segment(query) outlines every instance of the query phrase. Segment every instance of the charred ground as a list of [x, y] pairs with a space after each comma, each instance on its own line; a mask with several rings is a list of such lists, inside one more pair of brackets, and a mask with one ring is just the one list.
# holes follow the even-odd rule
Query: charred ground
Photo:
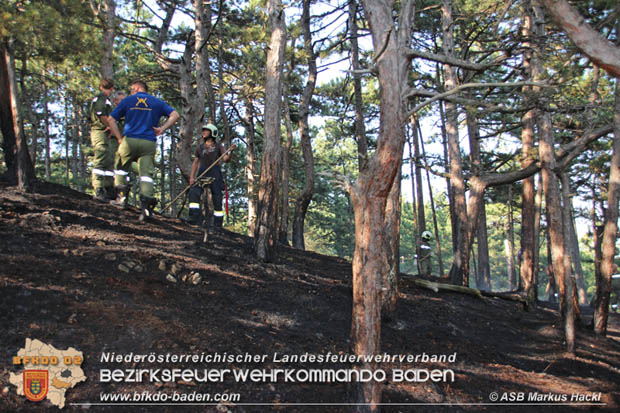
[[[167, 391], [212, 393], [232, 392], [241, 394], [241, 403], [206, 406], [160, 406], [157, 411], [232, 411], [236, 412], [289, 411], [347, 411], [347, 385], [339, 384], [233, 382], [205, 384], [179, 382], [160, 386], [152, 383], [99, 383], [99, 369], [136, 367], [101, 362], [102, 352], [149, 354], [249, 353], [269, 356], [266, 363], [182, 366], [189, 368], [335, 368], [341, 366], [272, 362], [272, 354], [350, 354], [349, 334], [351, 319], [351, 264], [345, 260], [283, 247], [278, 262], [266, 264], [253, 258], [250, 238], [229, 232], [215, 235], [209, 244], [203, 244], [200, 231], [172, 218], [158, 216], [155, 222], [139, 224], [137, 210], [119, 211], [65, 187], [38, 183], [32, 193], [21, 192], [0, 183], [0, 322], [2, 327], [0, 374], [0, 411], [43, 410], [54, 408], [49, 402], [33, 403], [18, 395], [9, 383], [9, 372], [17, 372], [11, 360], [28, 338], [37, 338], [60, 349], [74, 347], [85, 354], [83, 369], [89, 380], [68, 391], [66, 411], [77, 411], [86, 406], [70, 404], [91, 402], [90, 411], [154, 411], [154, 406], [97, 406], [101, 392]], [[611, 314], [609, 338], [599, 338], [583, 327], [578, 333], [577, 357], [570, 358], [563, 351], [563, 339], [555, 310], [543, 306], [527, 312], [517, 303], [496, 299], [481, 300], [470, 296], [417, 289], [406, 275], [400, 281], [400, 298], [395, 319], [383, 325], [382, 350], [388, 354], [457, 354], [455, 363], [383, 364], [381, 368], [425, 368], [452, 369], [457, 374], [453, 383], [385, 383], [383, 394], [384, 405], [383, 411], [617, 411], [620, 407], [620, 323], [618, 315]], [[601, 392], [604, 406], [488, 405], [491, 392], [514, 392], [563, 394]], [[202, 278], [196, 285], [185, 278], [197, 272]], [[330, 403], [330, 406], [310, 406], [303, 403]], [[413, 406], [403, 403], [434, 403]], [[170, 273], [178, 282], [165, 278]], [[157, 368], [176, 367], [159, 364]], [[242, 403], [266, 403], [253, 406]]]

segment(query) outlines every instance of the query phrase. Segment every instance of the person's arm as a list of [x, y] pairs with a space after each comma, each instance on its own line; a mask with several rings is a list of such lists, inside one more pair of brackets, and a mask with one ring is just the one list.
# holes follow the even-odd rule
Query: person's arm
[[[223, 144], [220, 144], [220, 150], [222, 154], [226, 153], [223, 157], [222, 160], [227, 163], [232, 159], [232, 150], [230, 150], [227, 154], [226, 151], [226, 150]], [[234, 149], [234, 145], [230, 147]]]
[[199, 159], [197, 158], [195, 158], [192, 164], [192, 165], [189, 182], [192, 186], [195, 181], [195, 177], [199, 164]]
[[107, 118], [108, 122], [108, 126], [112, 134], [117, 140], [120, 145], [122, 139], [122, 135], [118, 127], [118, 125], [114, 117], [110, 116], [108, 117]]
[[165, 123], [160, 127], [152, 127], [155, 132], [156, 136], [160, 135], [169, 128], [176, 123], [180, 116], [178, 112], [175, 109], [169, 116]]

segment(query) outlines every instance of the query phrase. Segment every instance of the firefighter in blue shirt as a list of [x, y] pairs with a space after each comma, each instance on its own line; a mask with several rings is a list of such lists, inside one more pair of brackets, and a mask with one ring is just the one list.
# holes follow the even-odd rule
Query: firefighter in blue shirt
[[[115, 168], [115, 186], [117, 190], [117, 199], [111, 203], [125, 209], [129, 190], [128, 175], [131, 170], [132, 162], [137, 161], [140, 180], [140, 221], [143, 221], [152, 215], [153, 208], [156, 203], [153, 186], [154, 159], [156, 152], [156, 137], [172, 126], [179, 118], [179, 113], [163, 101], [148, 94], [146, 83], [138, 79], [130, 85], [130, 96], [123, 99], [110, 115], [109, 120], [111, 133], [115, 136], [119, 143]], [[125, 122], [122, 136], [117, 124], [124, 116]], [[167, 119], [162, 126], [158, 126], [160, 118], [167, 115]]]

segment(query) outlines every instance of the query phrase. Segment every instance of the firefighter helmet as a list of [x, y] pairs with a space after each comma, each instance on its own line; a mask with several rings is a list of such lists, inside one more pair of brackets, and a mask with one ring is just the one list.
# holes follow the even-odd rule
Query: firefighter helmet
[[215, 138], [216, 137], [218, 136], [218, 130], [216, 126], [210, 123], [208, 123], [202, 127], [203, 131], [205, 129], [207, 129], [211, 131], [211, 136]]

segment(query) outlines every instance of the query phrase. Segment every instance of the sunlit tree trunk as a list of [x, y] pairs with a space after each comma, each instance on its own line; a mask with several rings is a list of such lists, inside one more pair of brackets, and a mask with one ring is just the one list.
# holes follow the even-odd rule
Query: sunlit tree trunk
[[296, 201], [293, 222], [293, 228], [292, 239], [293, 247], [300, 249], [305, 249], [304, 232], [305, 217], [315, 189], [315, 176], [314, 159], [312, 151], [311, 140], [308, 121], [312, 97], [314, 93], [317, 73], [316, 60], [315, 54], [313, 49], [310, 25], [310, 0], [303, 0], [302, 24], [302, 28], [304, 35], [304, 50], [308, 58], [308, 78], [301, 99], [299, 107], [299, 130], [304, 163], [305, 180], [303, 189], [301, 194]]
[[[413, 128], [413, 157], [415, 165], [411, 179], [415, 181], [416, 197], [415, 201], [417, 202], [416, 208], [417, 216], [417, 235], [416, 240], [420, 240], [424, 231], [426, 231], [426, 226], [424, 198], [423, 191], [422, 176], [423, 170], [421, 165], [420, 144], [421, 137], [419, 133], [420, 129], [418, 120], [415, 116], [415, 121], [412, 126]], [[429, 276], [431, 272], [431, 257], [430, 250], [422, 248], [422, 244], [416, 243], [418, 259], [421, 273]], [[430, 248], [429, 244], [425, 246]]]
[[6, 63], [6, 72], [8, 76], [8, 82], [9, 86], [8, 95], [10, 102], [13, 126], [13, 136], [15, 136], [15, 145], [17, 165], [17, 181], [19, 189], [25, 191], [29, 190], [35, 178], [35, 173], [28, 149], [27, 140], [24, 132], [23, 119], [20, 112], [20, 100], [18, 90], [14, 60], [9, 48], [3, 48], [4, 59]]
[[254, 235], [256, 220], [256, 196], [255, 173], [256, 164], [255, 163], [255, 140], [254, 117], [254, 108], [251, 99], [248, 97], [244, 97], [245, 111], [243, 120], [245, 128], [246, 148], [246, 160], [245, 173], [247, 182], [248, 204], [248, 234]]
[[[406, 121], [401, 93], [406, 86], [410, 63], [401, 49], [408, 46], [411, 36], [411, 25], [415, 10], [414, 2], [410, 1], [400, 5], [399, 25], [398, 30], [394, 30], [393, 5], [369, 0], [363, 2], [365, 15], [371, 28], [374, 49], [377, 54], [376, 64], [380, 91], [380, 114], [379, 137], [376, 151], [350, 190], [351, 198], [354, 204], [356, 240], [353, 262], [353, 303], [351, 341], [353, 353], [360, 356], [381, 353], [380, 337], [381, 327], [382, 289], [384, 281], [391, 268], [390, 263], [394, 251], [386, 246], [387, 241], [384, 226], [386, 222], [386, 205], [396, 180], [399, 176], [405, 138], [404, 125]], [[359, 404], [352, 408], [360, 412], [379, 412], [382, 383], [370, 382], [356, 383], [351, 396], [351, 401]], [[376, 364], [364, 361], [354, 365], [355, 369], [375, 369]]]
[[594, 329], [595, 333], [602, 335], [607, 335], [607, 328], [611, 286], [611, 278], [614, 272], [614, 263], [615, 249], [618, 227], [618, 204], [620, 200], [620, 82], [616, 82], [614, 114], [614, 136], [612, 150], [612, 155], [609, 178], [607, 207], [605, 217], [602, 244], [602, 255], [600, 281], [597, 285], [595, 302]]
[[356, 0], [349, 3], [349, 27], [351, 38], [351, 62], [353, 70], [354, 100], [355, 116], [355, 134], [357, 143], [358, 155], [358, 168], [360, 171], [366, 166], [367, 154], [368, 150], [364, 119], [362, 88], [361, 80], [362, 74], [356, 71], [361, 69], [359, 61], [358, 29], [357, 24], [357, 16], [358, 4]]
[[[478, 264], [475, 280], [477, 289], [490, 290], [490, 263], [488, 245], [486, 210], [484, 203], [480, 206], [477, 229], [475, 233], [477, 238]], [[468, 109], [466, 114], [467, 126], [469, 140], [471, 165], [473, 174], [478, 176], [482, 171], [480, 148], [480, 136], [479, 125], [477, 119], [477, 111], [472, 109]]]
[[288, 246], [289, 210], [290, 171], [289, 170], [290, 156], [293, 140], [293, 129], [289, 105], [289, 92], [288, 83], [285, 83], [284, 87], [285, 89], [283, 105], [284, 107], [284, 111], [283, 115], [285, 120], [286, 128], [286, 144], [282, 152], [282, 181], [280, 214], [279, 235], [279, 242]]
[[[535, 269], [534, 265], [535, 231], [535, 193], [534, 176], [523, 179], [522, 188], [521, 263], [520, 274], [521, 287], [528, 303], [533, 304], [536, 300], [536, 286], [534, 280]], [[535, 136], [535, 115], [534, 110], [528, 110], [522, 117], [522, 129], [521, 136], [523, 157], [521, 163], [522, 168], [528, 167], [535, 162], [534, 150]], [[522, 33], [526, 40], [524, 43], [525, 51], [522, 65], [524, 70], [526, 81], [531, 79], [531, 62], [532, 56], [530, 48], [531, 44], [529, 40], [533, 33], [532, 27], [533, 23], [532, 8], [529, 0], [523, 2], [523, 22]], [[523, 86], [524, 104], [531, 102], [532, 91], [530, 86]]]
[[11, 88], [9, 74], [9, 65], [7, 49], [5, 43], [0, 40], [0, 96], [3, 96], [0, 100], [0, 127], [2, 134], [2, 145], [4, 158], [7, 168], [7, 176], [11, 182], [17, 182], [17, 159], [15, 154], [17, 145], [11, 102]]
[[[427, 186], [429, 194], [429, 200], [431, 208], [433, 221], [434, 234], [434, 238], [435, 246], [437, 254], [437, 258], [439, 269], [439, 276], [444, 277], [444, 268], [442, 255], [441, 248], [439, 227], [438, 226], [436, 210], [434, 201], [433, 190], [430, 178], [430, 174], [427, 170], [426, 176], [427, 180]], [[426, 157], [426, 153], [424, 144], [424, 140], [418, 123], [418, 130], [420, 138], [420, 145], [422, 152], [422, 156], [425, 165], [427, 164]]]
[[278, 214], [279, 186], [281, 170], [281, 138], [280, 134], [282, 93], [282, 73], [286, 40], [286, 29], [284, 9], [280, 0], [269, 0], [267, 4], [267, 12], [271, 29], [271, 38], [267, 53], [265, 95], [265, 132], [260, 183], [259, 186], [257, 208], [257, 219], [254, 240], [254, 251], [258, 259], [265, 261], [272, 261], [276, 255], [278, 228]]
[[114, 75], [113, 62], [113, 56], [115, 32], [116, 25], [115, 22], [115, 11], [116, 5], [115, 0], [104, 0], [104, 12], [101, 20], [103, 24], [102, 52], [102, 61], [101, 70], [102, 76], [109, 79], [113, 79]]
[[[459, 285], [467, 285], [469, 270], [469, 253], [466, 239], [467, 207], [465, 197], [465, 185], [462, 162], [459, 144], [457, 105], [447, 100], [445, 104], [447, 145], [450, 165], [450, 182], [453, 199], [453, 210], [454, 216], [452, 220], [454, 225], [452, 229], [455, 241], [454, 258], [449, 278], [452, 283]], [[441, 7], [442, 16], [441, 23], [442, 27], [443, 51], [446, 56], [453, 57], [454, 53], [453, 18], [452, 0], [441, 0]], [[449, 63], [443, 66], [445, 90], [449, 90], [457, 87], [457, 81], [456, 70]]]

